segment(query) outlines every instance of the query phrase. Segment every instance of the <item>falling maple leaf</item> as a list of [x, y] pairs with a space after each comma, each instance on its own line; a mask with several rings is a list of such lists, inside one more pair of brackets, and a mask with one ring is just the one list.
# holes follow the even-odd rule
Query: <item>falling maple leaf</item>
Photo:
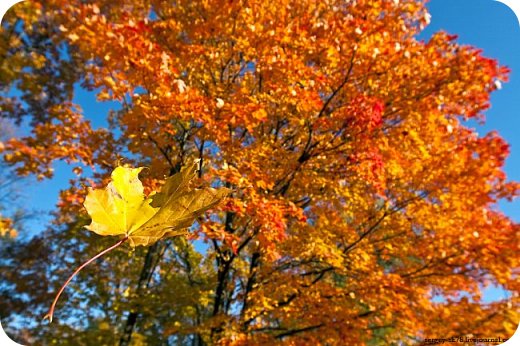
[[189, 189], [189, 185], [192, 179], [196, 176], [199, 160], [195, 160], [192, 165], [184, 169], [166, 180], [160, 192], [148, 198], [143, 194], [144, 188], [137, 176], [143, 168], [116, 167], [111, 176], [112, 180], [105, 189], [90, 189], [84, 203], [85, 208], [91, 217], [93, 222], [86, 228], [101, 235], [125, 235], [133, 246], [144, 245], [150, 245], [162, 238], [181, 235], [185, 233], [184, 229], [190, 226], [198, 216], [218, 203], [231, 191], [226, 188]]
[[125, 235], [122, 239], [109, 248], [104, 250], [83, 264], [72, 274], [59, 291], [46, 317], [52, 322], [53, 311], [60, 295], [73, 277], [87, 265], [98, 258], [129, 240], [132, 246], [144, 245], [148, 246], [163, 238], [184, 235], [196, 218], [209, 209], [217, 204], [231, 192], [226, 188], [215, 188], [194, 189], [190, 188], [190, 183], [196, 175], [200, 160], [195, 160], [192, 164], [166, 180], [160, 192], [147, 197], [144, 194], [144, 188], [138, 177], [143, 168], [117, 167], [111, 174], [111, 182], [103, 189], [90, 189], [85, 199], [84, 206], [93, 221], [86, 228], [100, 235]]

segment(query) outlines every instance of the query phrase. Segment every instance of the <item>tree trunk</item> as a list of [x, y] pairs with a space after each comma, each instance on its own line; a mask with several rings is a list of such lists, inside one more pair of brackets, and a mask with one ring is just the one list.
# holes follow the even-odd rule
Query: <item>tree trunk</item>
[[[143, 287], [146, 287], [151, 278], [154, 270], [154, 258], [158, 248], [159, 243], [155, 243], [149, 247], [146, 255], [145, 260], [140, 276], [137, 287], [136, 294], [139, 297], [141, 294]], [[139, 304], [135, 304], [137, 305], [129, 312], [122, 335], [121, 334], [119, 345], [122, 346], [128, 346], [139, 315]]]

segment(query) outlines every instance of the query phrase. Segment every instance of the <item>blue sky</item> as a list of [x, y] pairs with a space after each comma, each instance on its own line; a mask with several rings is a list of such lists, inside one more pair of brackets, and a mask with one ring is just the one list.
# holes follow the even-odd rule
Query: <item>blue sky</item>
[[[505, 171], [510, 180], [520, 181], [520, 25], [514, 12], [504, 4], [493, 0], [431, 0], [428, 4], [429, 11], [432, 16], [431, 23], [418, 38], [427, 39], [432, 33], [442, 30], [458, 35], [457, 42], [474, 46], [483, 49], [484, 56], [497, 59], [501, 65], [507, 66], [512, 70], [509, 83], [504, 83], [502, 89], [492, 94], [491, 107], [486, 113], [486, 124], [482, 126], [470, 121], [469, 126], [477, 128], [479, 134], [483, 135], [492, 130], [497, 130], [500, 134], [510, 145], [510, 155], [506, 162]], [[511, 203], [505, 202], [500, 202], [500, 209], [516, 221], [520, 223], [520, 198]]]
[[[511, 146], [511, 154], [506, 163], [506, 172], [510, 180], [520, 181], [520, 118], [517, 113], [520, 108], [520, 27], [513, 11], [503, 4], [492, 0], [431, 0], [428, 5], [432, 18], [431, 23], [419, 37], [419, 39], [427, 39], [434, 32], [442, 30], [459, 35], [458, 42], [482, 48], [487, 57], [496, 58], [500, 63], [509, 67], [512, 71], [509, 83], [504, 83], [502, 89], [492, 95], [492, 107], [487, 113], [486, 125], [480, 126], [473, 122], [468, 125], [476, 128], [481, 135], [491, 130], [497, 130]], [[73, 177], [70, 167], [63, 163], [55, 164], [55, 175], [53, 179], [31, 184], [26, 190], [22, 199], [23, 204], [47, 212], [53, 209], [57, 201], [59, 190], [68, 186], [68, 180]], [[83, 109], [87, 117], [93, 120], [95, 126], [102, 126], [108, 112], [115, 105], [108, 103], [96, 103], [94, 95], [83, 92], [79, 92], [75, 100]], [[499, 205], [505, 213], [517, 221], [520, 221], [520, 200], [510, 203], [504, 202]], [[52, 218], [43, 215], [28, 224], [29, 234], [35, 234], [44, 230], [46, 223]], [[486, 294], [487, 299], [495, 299], [504, 296], [504, 291], [492, 290]]]

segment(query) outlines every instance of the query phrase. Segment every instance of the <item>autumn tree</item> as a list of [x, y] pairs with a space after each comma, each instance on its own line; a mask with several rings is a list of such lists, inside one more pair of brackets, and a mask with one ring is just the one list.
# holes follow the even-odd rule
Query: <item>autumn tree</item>
[[[439, 31], [426, 42], [415, 37], [430, 20], [423, 2], [410, 0], [244, 1], [78, 1], [50, 0], [19, 3], [2, 23], [1, 116], [30, 124], [31, 134], [5, 142], [4, 160], [20, 174], [45, 179], [53, 175], [53, 162], [66, 161], [78, 175], [60, 195], [53, 225], [30, 241], [13, 243], [2, 259], [2, 319], [17, 340], [42, 344], [108, 345], [303, 344], [415, 344], [426, 338], [469, 335], [510, 337], [518, 324], [518, 225], [497, 209], [497, 201], [518, 195], [518, 183], [508, 182], [502, 168], [509, 148], [496, 132], [481, 136], [464, 123], [469, 119], [483, 120], [491, 92], [507, 80], [508, 70], [475, 48], [458, 44], [455, 37]], [[70, 273], [70, 269], [117, 241], [93, 234], [83, 227], [91, 222], [83, 206], [88, 187], [100, 188], [108, 184], [110, 172], [120, 163], [149, 168], [141, 173], [146, 193], [157, 191], [165, 178], [180, 171], [196, 159], [204, 163], [197, 176], [199, 186], [227, 187], [234, 191], [226, 203], [199, 217], [187, 237], [165, 238], [148, 247], [120, 247], [79, 274], [58, 304], [53, 324], [40, 323], [61, 283]], [[107, 114], [85, 114], [72, 99], [80, 88], [96, 94], [98, 101], [118, 101], [121, 106]], [[510, 292], [509, 298], [485, 304], [481, 299], [483, 287], [493, 283]], [[106, 118], [108, 127], [93, 127], [91, 119]]]

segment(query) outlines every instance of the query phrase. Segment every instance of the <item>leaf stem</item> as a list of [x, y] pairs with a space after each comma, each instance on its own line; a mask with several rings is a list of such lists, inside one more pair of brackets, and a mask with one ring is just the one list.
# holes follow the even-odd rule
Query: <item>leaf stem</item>
[[52, 323], [53, 315], [55, 307], [59, 298], [63, 292], [65, 288], [76, 275], [86, 266], [95, 260], [107, 253], [115, 249], [121, 245], [128, 240], [128, 236], [125, 237], [110, 247], [102, 251], [96, 255], [85, 262], [75, 270], [73, 274], [67, 279], [58, 292], [51, 306], [47, 315], [45, 315], [43, 319], [48, 319], [50, 324]]

